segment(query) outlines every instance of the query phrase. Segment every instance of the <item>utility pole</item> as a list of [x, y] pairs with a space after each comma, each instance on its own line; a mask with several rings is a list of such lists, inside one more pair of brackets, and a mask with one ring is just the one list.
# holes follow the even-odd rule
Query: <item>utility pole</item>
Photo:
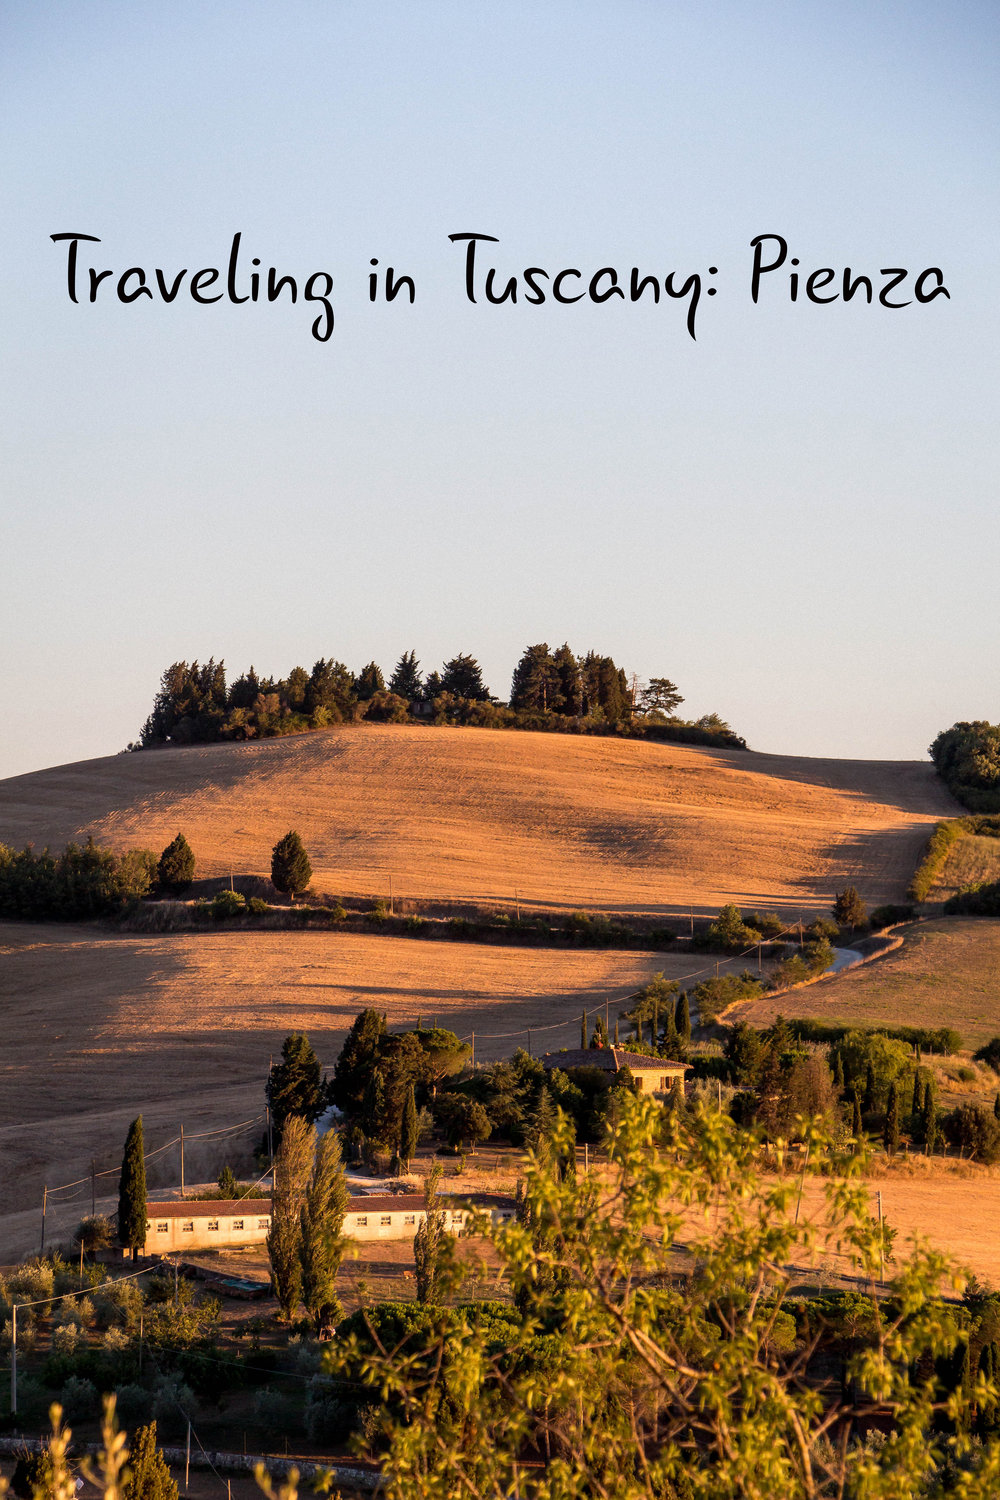
[[389, 902], [390, 916], [394, 916], [393, 886], [392, 877], [390, 873], [388, 877], [389, 889]]
[[11, 1406], [11, 1415], [16, 1417], [17, 1411], [17, 1316], [18, 1304], [12, 1303], [12, 1338], [11, 1361], [11, 1392], [10, 1396]]
[[43, 1199], [41, 1223], [40, 1255], [44, 1255], [45, 1241], [46, 1217], [47, 1203], [47, 1185], [43, 1187]]
[[515, 890], [516, 919], [519, 925], [520, 922], [520, 913], [519, 892]]
[[878, 1189], [877, 1194], [877, 1205], [879, 1232], [880, 1237], [879, 1244], [880, 1274], [880, 1284], [884, 1285], [884, 1254], [882, 1234], [883, 1224], [882, 1191]]
[[184, 1127], [182, 1123], [180, 1127], [180, 1180], [181, 1198], [183, 1199], [185, 1192], [185, 1174], [184, 1151]]
[[474, 1072], [476, 1066], [475, 1057], [475, 1034], [473, 1030], [471, 1037], [471, 1046], [472, 1050], [471, 1057], [471, 1065]]
[[528, 1056], [531, 1057], [531, 1029], [527, 1027], [527, 1048]]
[[186, 1459], [185, 1464], [185, 1493], [189, 1486], [190, 1455], [191, 1453], [191, 1423], [188, 1419], [187, 1430]]
[[91, 1165], [91, 1199], [92, 1217], [96, 1217], [96, 1160], [92, 1156]]

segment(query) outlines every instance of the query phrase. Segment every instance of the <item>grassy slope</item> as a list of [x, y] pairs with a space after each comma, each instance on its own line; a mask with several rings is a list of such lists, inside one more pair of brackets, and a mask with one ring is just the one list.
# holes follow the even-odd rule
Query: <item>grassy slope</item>
[[903, 947], [868, 965], [776, 1001], [764, 1000], [741, 1010], [741, 1018], [766, 1025], [780, 1009], [785, 1015], [812, 1016], [838, 1021], [954, 1027], [971, 1049], [1000, 1032], [1000, 920], [963, 918], [934, 920], [909, 931]]
[[[704, 955], [687, 960], [670, 955], [480, 947], [387, 937], [292, 932], [180, 934], [148, 938], [113, 934], [90, 928], [0, 924], [0, 958], [5, 978], [3, 1066], [0, 1070], [0, 1159], [4, 1164], [0, 1213], [37, 1201], [43, 1183], [65, 1183], [87, 1172], [94, 1153], [109, 1167], [118, 1159], [128, 1122], [142, 1111], [150, 1144], [160, 1145], [183, 1123], [189, 1135], [247, 1119], [261, 1111], [268, 1062], [291, 1030], [306, 1030], [325, 1064], [332, 1065], [346, 1030], [358, 1011], [369, 1004], [387, 1012], [390, 1025], [432, 1018], [465, 1034], [476, 1030], [478, 1059], [505, 1055], [528, 1038], [508, 1035], [533, 1026], [533, 1050], [578, 1045], [581, 1008], [593, 1013], [609, 999], [612, 1024], [617, 1003], [661, 968], [671, 977], [715, 967]], [[202, 1161], [195, 1143], [189, 1148], [188, 1181], [218, 1171], [221, 1162], [215, 1149]], [[165, 1181], [177, 1181], [177, 1151], [161, 1160]], [[490, 1042], [489, 1033], [509, 1034]]]
[[1000, 838], [971, 835], [957, 841], [950, 849], [944, 865], [933, 885], [927, 899], [931, 901], [943, 901], [969, 885], [1000, 880]]
[[517, 890], [523, 903], [607, 910], [714, 911], [726, 900], [798, 913], [828, 909], [832, 891], [854, 882], [869, 903], [900, 899], [933, 820], [959, 811], [926, 763], [842, 761], [744, 754], [691, 747], [485, 730], [370, 725], [266, 742], [125, 755], [65, 766], [0, 782], [0, 841], [58, 845], [89, 832], [118, 848], [138, 843], [158, 851], [181, 828], [195, 849], [201, 875], [268, 872], [271, 844], [291, 826], [300, 832], [310, 852], [318, 888], [349, 895], [385, 894], [391, 873], [396, 895], [511, 904]]

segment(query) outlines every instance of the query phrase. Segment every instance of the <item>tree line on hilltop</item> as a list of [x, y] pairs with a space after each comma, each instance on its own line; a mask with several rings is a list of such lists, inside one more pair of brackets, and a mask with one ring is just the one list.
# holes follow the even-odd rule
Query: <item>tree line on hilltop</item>
[[566, 643], [553, 652], [545, 642], [525, 649], [514, 671], [508, 703], [492, 696], [476, 658], [462, 652], [424, 676], [413, 650], [402, 653], [387, 683], [379, 665], [372, 661], [356, 673], [338, 660], [320, 658], [309, 671], [297, 665], [284, 678], [260, 677], [252, 667], [228, 684], [223, 661], [175, 661], [163, 674], [152, 710], [132, 748], [273, 737], [358, 721], [399, 723], [410, 721], [584, 733], [620, 733], [746, 748], [743, 740], [715, 713], [688, 722], [675, 715], [684, 698], [668, 677], [653, 678], [641, 686], [609, 657], [592, 651], [577, 657]]
[[956, 799], [974, 813], [1000, 813], [1000, 726], [984, 721], [961, 721], [939, 733], [929, 748], [929, 753], [938, 773]]

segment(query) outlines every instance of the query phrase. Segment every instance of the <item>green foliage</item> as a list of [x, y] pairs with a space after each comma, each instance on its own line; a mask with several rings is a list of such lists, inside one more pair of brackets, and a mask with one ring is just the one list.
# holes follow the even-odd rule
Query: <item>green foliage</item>
[[141, 1427], [133, 1434], [129, 1446], [129, 1475], [122, 1491], [122, 1500], [178, 1500], [178, 1488], [156, 1443], [156, 1421]]
[[849, 926], [852, 930], [866, 923], [867, 915], [865, 904], [855, 886], [850, 885], [836, 895], [832, 908], [833, 917], [840, 926]]
[[[962, 1037], [951, 1028], [935, 1028], [900, 1026], [859, 1027], [852, 1023], [825, 1022], [815, 1018], [798, 1018], [788, 1023], [797, 1040], [832, 1044], [838, 1042], [850, 1033], [873, 1033], [877, 1030], [883, 1036], [904, 1042], [923, 1051], [944, 1055], [951, 1055], [962, 1050]], [[1000, 1058], [1000, 1039], [998, 1039], [998, 1058]]]
[[1000, 812], [1000, 725], [993, 725], [985, 721], [961, 721], [937, 735], [928, 752], [940, 776], [955, 797], [974, 812], [989, 813]]
[[211, 919], [218, 922], [230, 920], [246, 915], [248, 909], [246, 898], [239, 892], [223, 889], [215, 894], [207, 909]]
[[921, 860], [911, 880], [907, 893], [911, 901], [920, 902], [925, 900], [946, 860], [952, 845], [967, 834], [961, 818], [939, 822], [930, 837]]
[[962, 890], [951, 897], [944, 903], [944, 912], [949, 915], [1000, 916], [1000, 881], [985, 883], [979, 883]]
[[412, 1082], [406, 1093], [400, 1127], [398, 1154], [403, 1171], [407, 1170], [416, 1153], [418, 1141], [418, 1121], [414, 1087]]
[[977, 1105], [965, 1103], [944, 1115], [940, 1123], [945, 1138], [950, 1146], [964, 1155], [987, 1164], [992, 1164], [1000, 1160], [1000, 1123], [992, 1111]]
[[704, 945], [711, 950], [733, 953], [749, 948], [760, 940], [760, 932], [745, 923], [738, 907], [733, 904], [729, 904], [722, 907], [717, 917], [708, 927], [704, 940]]
[[888, 1100], [891, 1086], [907, 1073], [912, 1065], [910, 1049], [902, 1042], [891, 1038], [882, 1033], [855, 1029], [848, 1032], [840, 1041], [838, 1049], [842, 1060], [846, 1086], [852, 1089], [863, 1082], [867, 1085], [870, 1073], [872, 1098], [865, 1108], [880, 1108]]
[[279, 1138], [289, 1117], [298, 1115], [310, 1124], [318, 1118], [325, 1106], [325, 1091], [321, 1079], [321, 1066], [306, 1034], [296, 1032], [287, 1036], [282, 1046], [281, 1060], [271, 1067], [266, 1087], [266, 1093], [273, 1127]]
[[291, 829], [273, 846], [271, 864], [271, 879], [276, 889], [293, 897], [307, 888], [312, 877], [312, 868], [298, 833]]
[[302, 1299], [307, 1312], [313, 1318], [317, 1336], [324, 1326], [336, 1321], [341, 1311], [336, 1294], [336, 1279], [346, 1246], [342, 1233], [344, 1219], [348, 1204], [348, 1191], [342, 1163], [340, 1139], [332, 1129], [318, 1140], [312, 1174], [301, 1212], [301, 1237]]
[[757, 999], [766, 992], [764, 984], [751, 976], [744, 975], [738, 976], [729, 974], [711, 978], [700, 982], [695, 987], [692, 993], [701, 1025], [711, 1024], [725, 1008], [736, 1001]]
[[913, 905], [906, 903], [886, 903], [872, 909], [869, 915], [869, 924], [872, 931], [877, 932], [890, 926], [912, 920], [915, 914]]
[[415, 1282], [418, 1302], [425, 1305], [441, 1302], [455, 1282], [456, 1270], [451, 1252], [451, 1245], [445, 1226], [445, 1212], [440, 1206], [438, 1190], [441, 1177], [440, 1165], [435, 1165], [426, 1179], [424, 1201], [425, 1216], [413, 1240]]
[[974, 1060], [985, 1063], [995, 1072], [1000, 1074], [1000, 1037], [993, 1037], [985, 1044], [974, 1052], [973, 1056]]
[[293, 1317], [302, 1296], [302, 1213], [313, 1170], [316, 1138], [315, 1127], [300, 1116], [292, 1115], [287, 1119], [282, 1139], [275, 1158], [271, 1221], [266, 1240], [274, 1290], [283, 1316], [289, 1321]]
[[119, 1244], [135, 1253], [141, 1251], [145, 1241], [147, 1228], [147, 1201], [142, 1118], [141, 1114], [131, 1124], [126, 1138], [120, 1174], [117, 1219], [117, 1232]]
[[[803, 1126], [810, 1148], [796, 1174], [776, 1178], [758, 1167], [756, 1141], [712, 1110], [663, 1112], [652, 1100], [623, 1097], [609, 1142], [610, 1173], [586, 1177], [560, 1173], [554, 1160], [530, 1157], [517, 1222], [487, 1231], [513, 1292], [514, 1308], [492, 1315], [429, 1301], [421, 1308], [380, 1308], [343, 1323], [325, 1358], [333, 1374], [364, 1384], [385, 1413], [383, 1472], [388, 1500], [450, 1500], [459, 1493], [538, 1500], [647, 1500], [653, 1496], [699, 1500], [814, 1500], [840, 1494], [855, 1500], [928, 1500], [940, 1494], [953, 1451], [948, 1432], [969, 1422], [970, 1397], [946, 1363], [963, 1352], [963, 1313], [940, 1301], [940, 1282], [953, 1273], [943, 1257], [919, 1250], [899, 1270], [884, 1299], [858, 1292], [805, 1307], [789, 1298], [793, 1266], [810, 1263], [816, 1252], [840, 1246], [861, 1286], [873, 1284], [891, 1238], [872, 1218], [860, 1157], [839, 1156], [823, 1132]], [[994, 1444], [969, 1454], [960, 1479], [963, 1500], [987, 1500], [997, 1492], [1000, 1452]], [[883, 1443], [864, 1442], [851, 1428], [873, 1404], [893, 1412], [893, 1430]], [[800, 1180], [829, 1183], [825, 1219], [798, 1213]], [[816, 1343], [846, 1375], [841, 1387], [810, 1366]], [[675, 1248], [679, 1236], [696, 1273], [678, 1288]], [[833, 1425], [846, 1439], [829, 1442]]]
[[36, 855], [30, 846], [19, 852], [0, 844], [0, 917], [31, 920], [90, 920], [102, 917], [117, 917], [127, 914], [151, 888], [156, 870], [156, 857], [149, 851], [136, 849], [119, 856], [95, 844], [91, 837], [82, 848], [71, 842], [57, 858], [46, 849]]
[[385, 1031], [385, 1019], [381, 1012], [370, 1008], [361, 1012], [355, 1019], [345, 1040], [335, 1065], [329, 1089], [330, 1101], [351, 1118], [356, 1116], [360, 1110], [368, 1080], [379, 1056], [380, 1044]]
[[157, 866], [157, 883], [160, 888], [172, 894], [179, 894], [190, 886], [194, 878], [195, 866], [195, 855], [183, 833], [179, 832], [176, 836], [161, 852]]

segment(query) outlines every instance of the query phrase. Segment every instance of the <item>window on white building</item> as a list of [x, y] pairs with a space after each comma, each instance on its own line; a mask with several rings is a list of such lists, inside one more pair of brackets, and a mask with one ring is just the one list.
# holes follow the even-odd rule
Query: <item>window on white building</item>
[[232, 1220], [232, 1225], [233, 1231], [242, 1231], [244, 1228], [244, 1219]]
[[159, 1234], [164, 1234], [169, 1232], [169, 1223], [160, 1221], [156, 1225], [156, 1232]]
[[387, 1227], [391, 1226], [392, 1220], [392, 1215], [382, 1215], [380, 1221], [382, 1227]]
[[219, 1229], [219, 1220], [215, 1219], [216, 1220], [209, 1220], [207, 1226], [208, 1232], [217, 1232]]
[[368, 1220], [366, 1215], [357, 1215], [357, 1227], [367, 1227]]
[[193, 1232], [194, 1228], [193, 1221], [186, 1221], [182, 1223], [182, 1232], [186, 1233]]

